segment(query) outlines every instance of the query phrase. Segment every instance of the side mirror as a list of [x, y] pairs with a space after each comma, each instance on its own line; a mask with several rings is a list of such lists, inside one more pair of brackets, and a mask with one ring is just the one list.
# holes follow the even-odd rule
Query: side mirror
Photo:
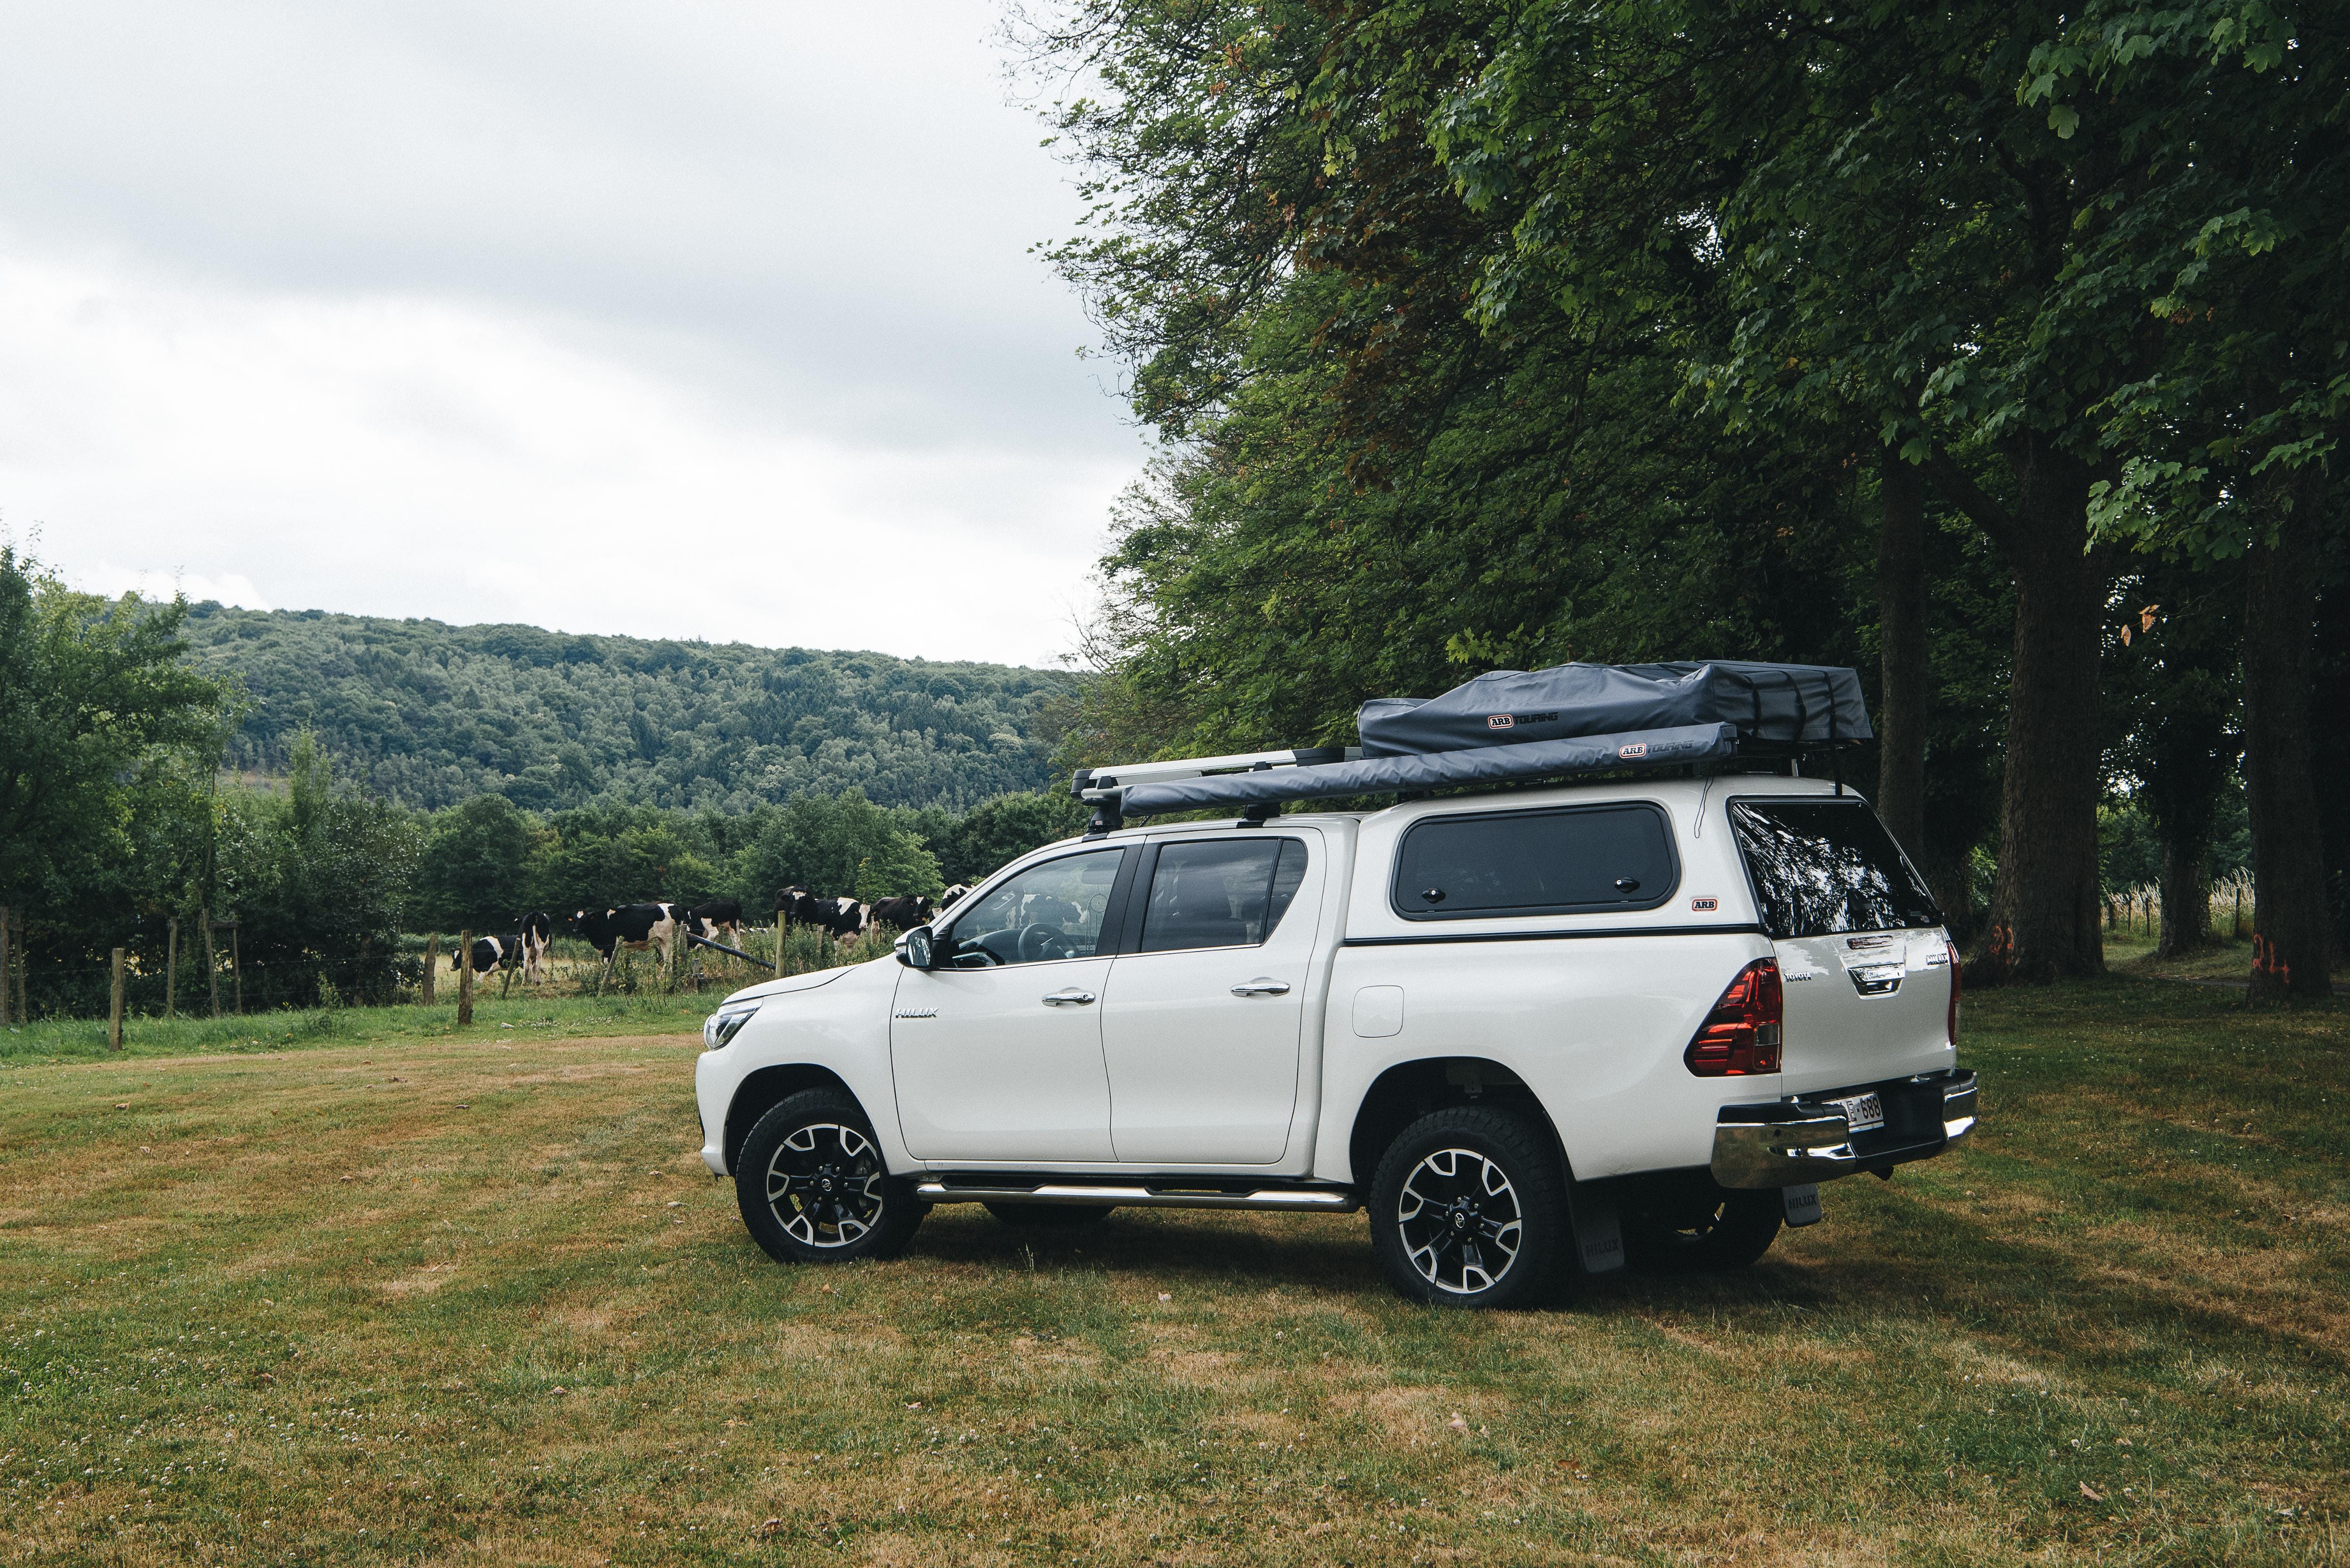
[[904, 933], [897, 944], [897, 955], [902, 964], [916, 970], [928, 971], [936, 967], [932, 931], [927, 926], [915, 928]]

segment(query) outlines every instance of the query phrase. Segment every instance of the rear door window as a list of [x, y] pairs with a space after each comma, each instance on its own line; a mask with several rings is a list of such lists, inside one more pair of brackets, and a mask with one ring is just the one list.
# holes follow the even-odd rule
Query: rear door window
[[1391, 904], [1407, 919], [1447, 919], [1654, 909], [1671, 896], [1679, 871], [1665, 813], [1647, 802], [1597, 806], [1426, 817], [1407, 830], [1399, 852]]
[[1762, 923], [1774, 940], [1939, 926], [1942, 917], [1931, 894], [1898, 849], [1872, 808], [1861, 802], [1745, 800], [1730, 803], [1730, 819], [1754, 886]]
[[1276, 928], [1293, 902], [1306, 867], [1305, 846], [1292, 837], [1167, 843], [1160, 846], [1152, 877], [1138, 951], [1151, 952], [1260, 944]]

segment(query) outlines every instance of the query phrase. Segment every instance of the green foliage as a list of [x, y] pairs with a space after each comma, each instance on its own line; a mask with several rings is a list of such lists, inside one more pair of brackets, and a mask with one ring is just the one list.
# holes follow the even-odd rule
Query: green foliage
[[527, 817], [503, 795], [481, 795], [435, 815], [424, 847], [418, 879], [413, 919], [420, 929], [494, 931], [515, 927], [532, 896], [532, 864], [536, 836]]
[[908, 660], [882, 655], [567, 635], [518, 626], [468, 627], [307, 612], [254, 612], [203, 603], [189, 611], [185, 628], [203, 671], [234, 674], [255, 699], [230, 744], [229, 761], [242, 770], [281, 772], [295, 732], [307, 726], [374, 794], [412, 807], [438, 808], [489, 793], [540, 813], [608, 801], [740, 812], [804, 793], [832, 794], [853, 785], [882, 804], [966, 809], [988, 797], [1046, 783], [1045, 747], [1035, 731], [1040, 707], [1084, 684], [1081, 677], [991, 665]]
[[388, 1001], [398, 976], [399, 935], [421, 845], [420, 826], [408, 813], [335, 784], [329, 761], [308, 732], [297, 732], [289, 748], [289, 784], [283, 793], [239, 789], [224, 793], [219, 805], [213, 916], [236, 919], [246, 1005], [255, 1010], [317, 1004], [327, 989], [345, 997]]
[[902, 893], [935, 895], [945, 887], [938, 858], [907, 821], [868, 800], [860, 791], [851, 790], [832, 797], [801, 796], [785, 805], [755, 842], [735, 857], [733, 879], [748, 909], [773, 909], [775, 891], [786, 886], [800, 886], [827, 896], [845, 894], [866, 901]]
[[[0, 545], [0, 904], [20, 907], [54, 898], [106, 867], [120, 867], [152, 837], [159, 821], [185, 815], [198, 764], [208, 763], [231, 703], [231, 684], [191, 667], [182, 632], [189, 612], [182, 601], [158, 607], [128, 595], [116, 602], [71, 591], [12, 545]], [[163, 896], [171, 867], [142, 888], [151, 897]]]

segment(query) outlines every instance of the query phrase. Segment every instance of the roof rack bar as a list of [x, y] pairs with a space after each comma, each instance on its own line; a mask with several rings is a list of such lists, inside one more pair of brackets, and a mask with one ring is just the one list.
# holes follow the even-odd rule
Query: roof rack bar
[[1249, 753], [1119, 764], [1076, 771], [1071, 792], [1078, 800], [1099, 801], [1111, 792], [1135, 784], [1176, 782], [1214, 774], [1258, 771], [1358, 760], [1362, 753], [1359, 746], [1290, 747]]

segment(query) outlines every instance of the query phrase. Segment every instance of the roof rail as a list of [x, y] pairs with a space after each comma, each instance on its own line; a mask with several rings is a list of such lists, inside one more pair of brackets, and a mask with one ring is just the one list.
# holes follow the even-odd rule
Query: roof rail
[[1099, 800], [1109, 791], [1135, 784], [1194, 779], [1213, 774], [1260, 771], [1284, 767], [1316, 765], [1359, 759], [1363, 753], [1359, 746], [1295, 747], [1291, 748], [1210, 757], [1139, 763], [1076, 770], [1071, 793], [1080, 800]]
[[1348, 762], [1362, 758], [1360, 746], [1288, 747], [1255, 753], [1130, 763], [1076, 770], [1071, 794], [1096, 806], [1086, 837], [1097, 837], [1123, 826], [1122, 791], [1129, 785], [1172, 783], [1222, 774], [1256, 772]]

